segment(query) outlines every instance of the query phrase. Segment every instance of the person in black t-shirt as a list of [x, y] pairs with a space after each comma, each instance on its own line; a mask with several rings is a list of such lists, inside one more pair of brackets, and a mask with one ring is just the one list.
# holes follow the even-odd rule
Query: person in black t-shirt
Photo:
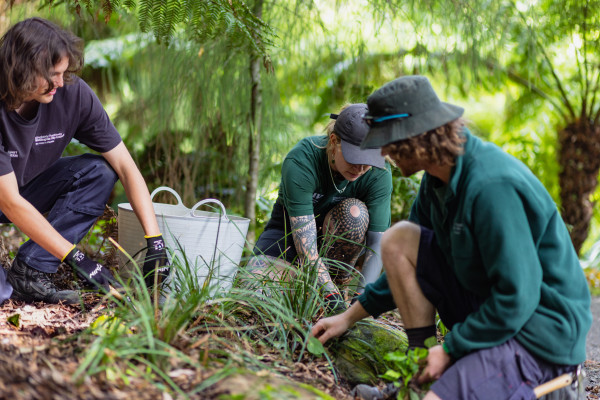
[[[155, 269], [163, 278], [169, 271], [167, 255], [146, 184], [132, 158], [96, 96], [86, 83], [74, 75], [83, 67], [83, 40], [42, 18], [31, 18], [15, 24], [0, 38], [0, 194], [0, 223], [12, 222], [30, 238], [19, 250], [9, 271], [0, 268], [0, 302], [10, 297], [27, 302], [38, 301], [75, 304], [80, 301], [77, 291], [57, 289], [47, 274], [55, 273], [61, 261], [70, 265], [83, 277], [98, 288], [105, 290], [120, 286], [106, 266], [89, 259], [75, 246], [86, 234], [103, 211], [116, 181], [120, 180], [146, 235], [149, 247], [143, 268], [149, 282], [154, 280]], [[75, 139], [102, 155], [85, 154], [73, 157], [60, 157], [71, 139]]]

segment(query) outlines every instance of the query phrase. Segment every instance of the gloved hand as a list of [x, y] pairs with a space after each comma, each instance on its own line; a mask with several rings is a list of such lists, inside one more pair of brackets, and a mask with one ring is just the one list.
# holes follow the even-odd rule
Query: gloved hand
[[347, 306], [343, 297], [338, 293], [334, 292], [325, 296], [325, 310], [327, 314], [339, 314], [347, 310]]
[[74, 247], [64, 258], [62, 261], [72, 266], [79, 275], [98, 288], [108, 292], [109, 290], [109, 285], [111, 285], [115, 288], [120, 288], [122, 287], [112, 274], [107, 267], [90, 259], [81, 251]]
[[159, 283], [165, 280], [169, 276], [170, 268], [165, 245], [162, 235], [156, 235], [158, 236], [147, 237], [147, 251], [143, 266], [143, 274], [147, 287], [153, 287], [155, 280], [155, 270], [158, 270], [158, 281]]

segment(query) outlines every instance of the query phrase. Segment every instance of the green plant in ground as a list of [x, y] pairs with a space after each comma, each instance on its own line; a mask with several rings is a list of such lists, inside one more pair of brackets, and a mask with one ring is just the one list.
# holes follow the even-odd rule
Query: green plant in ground
[[[323, 313], [324, 299], [318, 289], [316, 267], [312, 264], [301, 266], [273, 265], [273, 274], [254, 274], [241, 269], [232, 289], [221, 285], [215, 265], [207, 265], [209, 270], [205, 280], [198, 278], [197, 265], [192, 265], [181, 246], [173, 252], [171, 277], [162, 290], [149, 290], [141, 273], [134, 261], [120, 298], [108, 296], [111, 307], [77, 339], [87, 348], [74, 377], [81, 383], [86, 377], [101, 374], [125, 384], [140, 378], [150, 382], [160, 389], [184, 398], [203, 391], [212, 384], [224, 378], [239, 366], [257, 370], [295, 363], [318, 352], [315, 341], [309, 341], [309, 327]], [[193, 386], [184, 388], [170, 375], [179, 369], [206, 370], [208, 366], [212, 374]], [[263, 359], [276, 353], [279, 360], [275, 366], [263, 363]]]
[[252, 271], [240, 270], [238, 274], [239, 284], [230, 292], [230, 296], [239, 307], [233, 310], [233, 316], [242, 324], [248, 319], [255, 322], [257, 329], [246, 332], [251, 338], [278, 350], [282, 358], [289, 361], [301, 359], [306, 349], [308, 337], [307, 329], [323, 307], [322, 297], [317, 289], [317, 278], [316, 269], [311, 265], [305, 268], [288, 265], [273, 258], [273, 262], [261, 271]]
[[401, 350], [389, 353], [385, 355], [385, 359], [389, 362], [390, 368], [380, 377], [392, 382], [398, 389], [397, 400], [415, 400], [423, 398], [432, 383], [417, 386], [415, 379], [423, 368], [428, 354], [428, 348], [437, 344], [437, 340], [434, 336], [425, 341], [426, 348], [418, 348], [410, 349], [406, 352]]
[[[227, 299], [220, 297], [223, 293], [211, 283], [211, 273], [204, 283], [198, 281], [196, 265], [191, 265], [186, 257], [172, 257], [172, 275], [176, 282], [158, 289], [149, 290], [138, 266], [131, 260], [134, 267], [130, 268], [128, 280], [122, 282], [124, 286], [120, 296], [107, 295], [111, 306], [78, 338], [88, 347], [75, 374], [77, 380], [82, 381], [85, 377], [103, 373], [110, 379], [119, 379], [126, 383], [130, 380], [141, 379], [151, 382], [161, 389], [176, 393], [184, 399], [189, 395], [171, 378], [170, 373], [179, 368], [189, 368], [200, 371], [209, 361], [209, 353], [226, 371], [232, 357], [218, 348], [225, 342], [221, 338], [203, 335], [213, 327], [236, 330], [225, 318]], [[195, 343], [201, 339], [211, 342], [211, 348], [196, 349]], [[212, 382], [227, 374], [215, 373]], [[199, 391], [204, 387], [196, 387], [191, 391]]]
[[[240, 268], [233, 290], [229, 293], [230, 305], [234, 306], [229, 315], [238, 320], [237, 325], [247, 325], [250, 320], [257, 328], [243, 332], [251, 341], [276, 349], [285, 361], [299, 361], [308, 353], [319, 356], [327, 353], [315, 350], [315, 341], [309, 341], [309, 328], [319, 317], [323, 316], [325, 308], [325, 297], [318, 281], [318, 267], [317, 262], [298, 263], [291, 265], [284, 260], [263, 255], [256, 257], [262, 261], [257, 269]], [[351, 282], [356, 280], [357, 272], [349, 265], [324, 258], [332, 242], [343, 237], [334, 235], [326, 235], [320, 250], [321, 260], [343, 272], [347, 272]], [[288, 236], [288, 246], [294, 246], [291, 232]], [[337, 285], [342, 293], [346, 288], [346, 284]]]

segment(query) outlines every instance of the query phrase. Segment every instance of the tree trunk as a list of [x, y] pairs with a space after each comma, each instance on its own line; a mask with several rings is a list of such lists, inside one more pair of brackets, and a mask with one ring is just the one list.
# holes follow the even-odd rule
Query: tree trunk
[[[249, 120], [250, 131], [249, 140], [249, 169], [245, 200], [245, 216], [251, 220], [247, 237], [250, 247], [254, 244], [255, 240], [256, 212], [256, 197], [258, 182], [259, 163], [260, 151], [260, 138], [262, 119], [262, 107], [261, 66], [261, 60], [260, 55], [253, 51], [250, 57], [250, 70], [252, 86], [251, 95], [251, 108]], [[255, 16], [262, 19], [263, 0], [256, 0], [253, 11]]]
[[590, 200], [597, 187], [600, 167], [600, 126], [592, 125], [589, 120], [581, 119], [570, 124], [559, 133], [559, 160], [562, 170], [559, 175], [560, 195], [562, 206], [562, 215], [565, 222], [569, 225], [572, 242], [578, 254], [584, 241], [587, 237], [592, 216], [594, 203]]

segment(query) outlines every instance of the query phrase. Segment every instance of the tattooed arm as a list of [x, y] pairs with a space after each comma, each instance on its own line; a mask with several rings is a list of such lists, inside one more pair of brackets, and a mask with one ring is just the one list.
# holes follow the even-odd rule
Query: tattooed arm
[[305, 216], [290, 217], [290, 225], [294, 242], [300, 261], [301, 265], [316, 265], [318, 269], [318, 282], [321, 288], [326, 292], [339, 292], [331, 278], [327, 268], [319, 256], [317, 240], [317, 230], [314, 215], [307, 215]]
[[362, 269], [362, 274], [358, 288], [358, 292], [362, 293], [367, 284], [375, 282], [380, 276], [382, 268], [382, 263], [380, 251], [381, 243], [381, 239], [384, 233], [382, 232], [367, 231], [366, 247], [366, 251]]

